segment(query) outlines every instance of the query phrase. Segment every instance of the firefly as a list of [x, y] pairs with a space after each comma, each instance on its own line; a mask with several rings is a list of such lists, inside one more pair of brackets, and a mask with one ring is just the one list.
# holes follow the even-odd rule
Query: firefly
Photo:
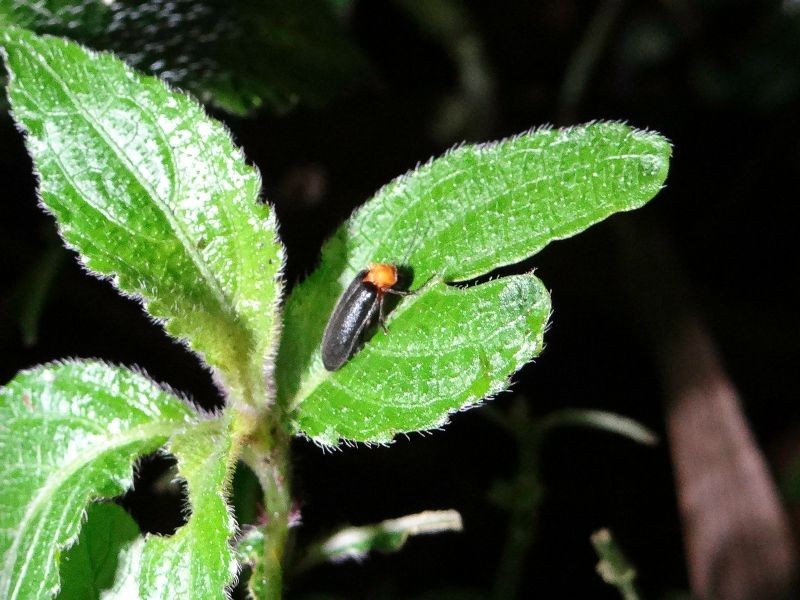
[[398, 282], [398, 270], [394, 264], [376, 263], [359, 272], [339, 299], [327, 324], [323, 337], [321, 353], [324, 367], [329, 371], [337, 371], [356, 353], [361, 336], [377, 317], [381, 326], [386, 331], [384, 320], [384, 299], [386, 294], [405, 296], [411, 293], [396, 289]]

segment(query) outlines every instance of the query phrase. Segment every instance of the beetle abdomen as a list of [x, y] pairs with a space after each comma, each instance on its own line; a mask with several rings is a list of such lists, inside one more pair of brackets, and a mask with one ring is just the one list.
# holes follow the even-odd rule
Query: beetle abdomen
[[378, 305], [379, 292], [375, 285], [364, 281], [367, 269], [359, 273], [345, 291], [339, 300], [328, 322], [323, 337], [321, 352], [323, 364], [328, 371], [335, 371], [342, 367], [355, 352], [362, 334], [367, 325], [373, 321]]

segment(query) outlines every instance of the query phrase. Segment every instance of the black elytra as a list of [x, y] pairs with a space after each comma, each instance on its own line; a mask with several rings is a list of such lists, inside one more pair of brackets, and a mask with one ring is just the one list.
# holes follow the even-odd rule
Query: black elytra
[[324, 367], [329, 371], [337, 371], [357, 352], [363, 333], [378, 317], [383, 327], [383, 302], [385, 294], [407, 295], [409, 293], [393, 289], [397, 282], [397, 270], [394, 265], [378, 264], [359, 272], [339, 299], [326, 326], [322, 341], [321, 354]]

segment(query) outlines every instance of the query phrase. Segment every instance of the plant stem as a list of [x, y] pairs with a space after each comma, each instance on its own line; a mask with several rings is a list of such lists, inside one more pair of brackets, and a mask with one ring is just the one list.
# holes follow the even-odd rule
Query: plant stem
[[600, 560], [597, 566], [597, 571], [605, 582], [616, 587], [622, 596], [624, 600], [638, 600], [639, 596], [634, 583], [636, 575], [636, 571], [630, 564], [625, 556], [617, 545], [608, 529], [602, 529], [591, 535], [591, 540]]
[[506, 539], [498, 567], [492, 597], [498, 599], [506, 599], [518, 597], [519, 587], [528, 553], [535, 537], [538, 512], [542, 497], [542, 493], [538, 459], [539, 455], [540, 433], [537, 427], [530, 423], [528, 427], [523, 426], [517, 433], [519, 448], [519, 465], [516, 477], [513, 482], [514, 500], [511, 506]]
[[281, 597], [282, 587], [283, 560], [288, 539], [291, 504], [290, 479], [290, 438], [275, 409], [260, 415], [258, 428], [250, 434], [242, 450], [242, 460], [252, 469], [262, 487], [264, 503], [264, 545], [262, 563], [253, 568], [250, 587], [252, 591], [259, 590], [257, 597], [261, 599], [276, 599]]

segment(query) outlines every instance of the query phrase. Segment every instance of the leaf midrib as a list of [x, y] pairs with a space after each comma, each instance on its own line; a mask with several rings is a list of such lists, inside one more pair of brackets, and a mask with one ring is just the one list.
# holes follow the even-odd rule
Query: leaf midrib
[[[71, 92], [69, 88], [61, 78], [49, 65], [39, 51], [31, 48], [32, 53], [36, 55], [37, 60], [51, 76], [55, 82], [74, 107], [76, 111], [113, 153], [162, 213], [189, 257], [205, 281], [221, 309], [229, 319], [233, 320], [234, 311], [232, 305], [217, 280], [209, 270], [205, 262], [191, 243], [191, 239], [182, 228], [172, 212], [164, 202], [147, 183], [114, 142], [102, 126], [92, 118], [92, 114]], [[165, 133], [157, 122], [157, 118], [152, 120], [163, 144]], [[169, 150], [170, 158], [173, 159], [171, 148], [166, 144]]]

